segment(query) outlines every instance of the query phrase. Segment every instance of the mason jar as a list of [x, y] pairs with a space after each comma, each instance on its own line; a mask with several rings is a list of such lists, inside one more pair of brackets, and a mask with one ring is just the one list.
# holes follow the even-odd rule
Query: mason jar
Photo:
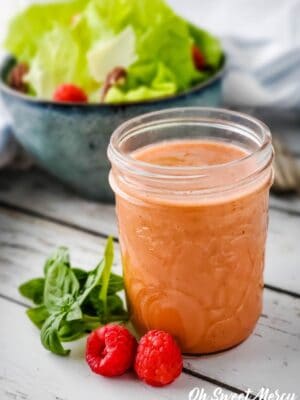
[[112, 135], [108, 153], [112, 166], [109, 179], [116, 196], [116, 206], [126, 293], [131, 320], [140, 335], [151, 329], [165, 330], [176, 338], [183, 352], [193, 354], [214, 352], [233, 347], [248, 337], [253, 330], [262, 310], [263, 276], [268, 218], [269, 190], [273, 179], [272, 164], [273, 152], [270, 131], [264, 124], [251, 116], [227, 110], [204, 108], [183, 108], [162, 111], [140, 116], [121, 125]]

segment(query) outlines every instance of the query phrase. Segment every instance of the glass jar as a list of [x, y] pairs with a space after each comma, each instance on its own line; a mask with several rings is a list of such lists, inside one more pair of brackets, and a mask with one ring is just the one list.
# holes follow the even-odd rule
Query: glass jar
[[[108, 155], [111, 162], [110, 184], [116, 195], [116, 205], [126, 292], [132, 321], [140, 335], [151, 329], [160, 329], [170, 332], [178, 341], [183, 352], [193, 354], [220, 351], [236, 345], [248, 337], [254, 328], [262, 308], [263, 274], [268, 215], [269, 190], [273, 179], [272, 164], [273, 151], [269, 129], [262, 123], [254, 118], [240, 113], [220, 109], [198, 108], [181, 108], [146, 114], [125, 123], [116, 130], [112, 136], [108, 151]], [[221, 148], [220, 155], [221, 162], [199, 165], [156, 164], [137, 157], [138, 152], [160, 146], [192, 142]], [[226, 157], [233, 148], [243, 155], [227, 162]]]

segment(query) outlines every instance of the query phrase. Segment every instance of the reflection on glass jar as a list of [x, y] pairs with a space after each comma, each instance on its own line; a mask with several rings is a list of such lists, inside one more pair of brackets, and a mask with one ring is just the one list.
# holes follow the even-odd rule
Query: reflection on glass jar
[[174, 335], [185, 353], [209, 353], [229, 348], [243, 341], [252, 331], [261, 312], [262, 301], [264, 257], [268, 217], [268, 199], [272, 176], [271, 164], [273, 152], [268, 128], [259, 121], [246, 115], [219, 109], [188, 108], [169, 110], [142, 116], [125, 123], [113, 134], [108, 152], [111, 163], [110, 183], [116, 194], [116, 203], [126, 290], [132, 321], [141, 334], [150, 329], [163, 329]]

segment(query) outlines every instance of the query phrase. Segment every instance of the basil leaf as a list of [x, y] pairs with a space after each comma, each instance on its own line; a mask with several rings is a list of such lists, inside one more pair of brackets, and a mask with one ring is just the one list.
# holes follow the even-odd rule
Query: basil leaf
[[129, 317], [127, 312], [124, 307], [123, 300], [116, 294], [112, 295], [107, 295], [107, 309], [105, 314], [105, 307], [102, 301], [99, 302], [99, 299], [95, 298], [94, 301], [94, 305], [97, 309], [97, 313], [99, 317], [102, 324], [118, 321], [124, 321], [122, 322], [128, 321]]
[[123, 301], [117, 294], [113, 295], [109, 295], [107, 298], [107, 303], [108, 309], [110, 314], [121, 314], [125, 311]]
[[95, 270], [92, 271], [88, 274], [87, 279], [82, 292], [78, 300], [80, 304], [83, 304], [84, 302], [95, 287], [99, 285], [105, 265], [104, 260], [102, 260]]
[[100, 288], [102, 288], [100, 286], [96, 286], [90, 293], [88, 296], [84, 301], [81, 306], [83, 313], [93, 317], [95, 317], [99, 315], [98, 311], [99, 305], [100, 304], [102, 304], [99, 299]]
[[19, 287], [19, 291], [21, 295], [29, 299], [34, 303], [37, 305], [39, 305], [43, 303], [43, 296], [45, 280], [44, 278], [37, 278], [29, 281], [23, 284]]
[[49, 316], [49, 314], [45, 306], [43, 305], [40, 306], [35, 308], [31, 308], [26, 311], [26, 313], [32, 322], [40, 329], [41, 329], [44, 323], [47, 319]]
[[[61, 342], [69, 342], [77, 340], [84, 336], [87, 332], [85, 322], [82, 320], [77, 320], [75, 321], [63, 321], [59, 330], [59, 338]], [[98, 320], [98, 324], [99, 326], [99, 322]]]
[[[83, 313], [92, 316], [101, 316], [104, 312], [103, 306], [103, 302], [99, 300], [99, 294], [101, 290], [101, 285], [98, 285], [93, 289], [82, 304], [82, 309]], [[112, 296], [118, 292], [124, 290], [124, 283], [122, 277], [112, 273], [110, 277], [108, 291], [108, 297]], [[108, 305], [108, 313], [112, 312]], [[120, 300], [122, 303], [123, 306], [122, 300]]]
[[48, 271], [51, 266], [57, 263], [61, 263], [66, 265], [70, 267], [70, 259], [69, 252], [68, 248], [64, 247], [59, 247], [46, 261], [44, 267], [44, 273], [46, 277]]
[[112, 237], [108, 238], [105, 250], [104, 258], [96, 268], [96, 269], [89, 273], [86, 282], [84, 286], [83, 292], [79, 298], [79, 303], [82, 305], [94, 288], [101, 283], [101, 288], [99, 297], [101, 301], [101, 294], [103, 291], [102, 297], [106, 298], [108, 286], [114, 255], [113, 241]]
[[83, 319], [85, 332], [89, 333], [90, 332], [100, 327], [100, 320], [98, 316], [92, 316], [83, 314]]
[[128, 313], [124, 308], [123, 300], [117, 295], [113, 295], [109, 295], [107, 298], [107, 311], [108, 311], [107, 315], [104, 315], [104, 319], [101, 318], [101, 322], [103, 323], [119, 321], [128, 321], [129, 318]]
[[[124, 282], [123, 277], [113, 273], [111, 273], [109, 281], [108, 294], [114, 294], [123, 290], [124, 290]], [[89, 274], [87, 271], [77, 268], [72, 268], [73, 271], [78, 280], [80, 285], [80, 289], [83, 290], [87, 280]], [[90, 274], [94, 272], [94, 271], [90, 273]]]
[[66, 315], [65, 313], [55, 313], [50, 315], [43, 325], [41, 332], [41, 341], [44, 347], [48, 350], [58, 355], [65, 356], [69, 354], [70, 350], [64, 349], [61, 343], [59, 336], [59, 330], [64, 319]]
[[82, 317], [82, 312], [80, 306], [80, 305], [76, 300], [72, 305], [70, 309], [67, 314], [66, 319], [66, 320], [70, 322], [76, 320], [80, 320]]
[[113, 238], [109, 236], [107, 243], [104, 256], [104, 260], [105, 264], [102, 276], [101, 283], [101, 288], [99, 298], [103, 303], [104, 309], [104, 315], [107, 315], [108, 312], [107, 307], [107, 297], [109, 282], [112, 267], [114, 258], [114, 249]]
[[109, 281], [108, 291], [108, 295], [112, 295], [121, 291], [124, 290], [124, 281], [122, 276], [117, 275], [113, 273], [111, 273]]
[[[69, 266], [59, 261], [57, 261], [48, 269], [46, 277], [44, 292], [44, 303], [49, 312], [57, 312], [61, 310], [64, 305], [70, 305], [71, 301], [76, 298], [79, 292], [79, 283], [74, 273]], [[63, 304], [66, 302], [64, 298], [67, 295], [71, 296], [68, 304]]]
[[64, 349], [62, 343], [78, 339], [98, 327], [101, 323], [113, 321], [128, 321], [128, 315], [124, 307], [122, 299], [116, 294], [124, 288], [123, 278], [111, 273], [114, 255], [113, 239], [109, 238], [106, 245], [104, 258], [92, 272], [87, 272], [78, 268], [71, 269], [68, 249], [61, 247], [47, 260], [44, 267], [45, 279], [39, 278], [30, 281], [21, 286], [19, 290], [23, 295], [40, 306], [27, 310], [28, 316], [37, 327], [41, 329], [41, 341], [44, 347], [55, 354], [62, 355], [69, 355], [69, 350]]
[[[103, 301], [99, 300], [99, 291], [97, 286], [91, 293], [86, 301], [82, 307], [83, 313], [92, 316], [98, 316], [101, 320], [105, 318], [105, 311]], [[107, 315], [116, 314], [122, 314], [124, 310], [123, 300], [116, 294], [112, 295], [107, 295]]]
[[[101, 290], [102, 285], [98, 285], [94, 287], [86, 297], [82, 303], [82, 309], [84, 313], [92, 316], [103, 315], [103, 302], [99, 298], [99, 294]], [[124, 290], [124, 283], [122, 277], [115, 274], [111, 274], [109, 282], [108, 291], [108, 296], [111, 296], [123, 290]], [[99, 306], [102, 309], [99, 312]]]
[[106, 324], [114, 322], [127, 322], [129, 319], [129, 314], [125, 311], [124, 311], [120, 314], [112, 315], [108, 315], [103, 322], [102, 320], [101, 322], [102, 324]]
[[72, 270], [74, 273], [80, 285], [80, 290], [83, 290], [85, 284], [88, 276], [88, 272], [84, 270], [77, 268], [72, 268]]

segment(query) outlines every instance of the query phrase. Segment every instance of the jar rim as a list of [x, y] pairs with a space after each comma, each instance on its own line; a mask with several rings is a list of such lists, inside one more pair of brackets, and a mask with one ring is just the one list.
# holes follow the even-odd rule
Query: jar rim
[[[224, 168], [234, 168], [267, 151], [269, 147], [271, 150], [267, 156], [266, 165], [272, 158], [271, 134], [269, 129], [263, 122], [256, 118], [244, 113], [221, 108], [203, 107], [183, 107], [179, 108], [174, 108], [143, 114], [127, 121], [120, 125], [114, 132], [111, 137], [108, 149], [108, 157], [112, 164], [117, 164], [123, 169], [130, 173], [148, 178], [173, 179], [180, 177], [196, 179]], [[146, 127], [161, 126], [167, 123], [173, 122], [178, 124], [186, 122], [205, 122], [209, 124], [222, 123], [227, 125], [228, 129], [232, 130], [237, 129], [241, 131], [251, 130], [240, 124], [218, 118], [213, 119], [213, 114], [219, 114], [234, 118], [238, 118], [253, 125], [252, 131], [254, 131], [254, 127], [260, 131], [261, 137], [258, 148], [243, 157], [227, 162], [210, 165], [192, 166], [169, 166], [153, 164], [133, 158], [120, 150], [119, 146], [125, 136], [134, 133], [142, 132]], [[184, 116], [184, 113], [193, 114], [194, 117]], [[203, 116], [197, 116], [201, 112]], [[165, 120], [160, 117], [166, 116]], [[211, 116], [205, 116], [206, 114]]]

